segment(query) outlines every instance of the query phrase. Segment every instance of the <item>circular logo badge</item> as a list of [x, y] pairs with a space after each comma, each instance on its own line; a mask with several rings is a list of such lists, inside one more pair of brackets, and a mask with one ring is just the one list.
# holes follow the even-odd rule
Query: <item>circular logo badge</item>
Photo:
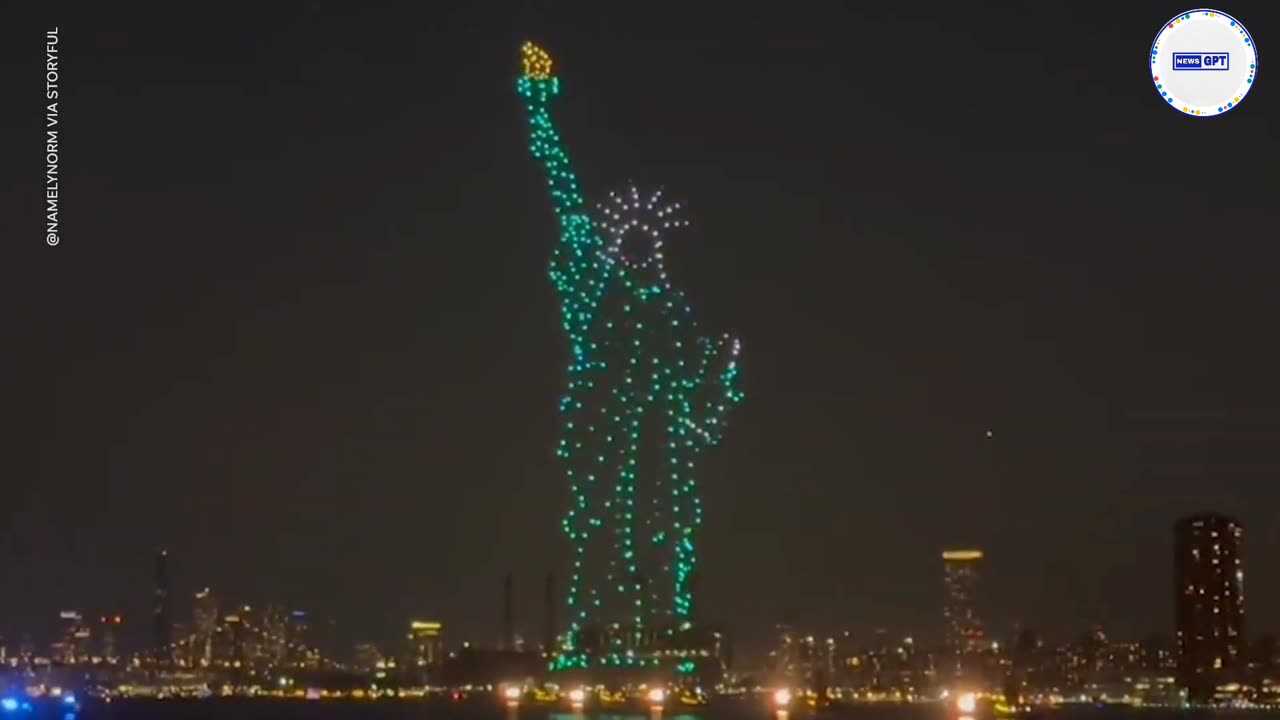
[[1253, 38], [1238, 20], [1217, 10], [1199, 9], [1183, 13], [1171, 19], [1161, 28], [1151, 48], [1150, 65], [1153, 81], [1164, 103], [1187, 116], [1206, 117], [1222, 114], [1238, 106], [1256, 81], [1258, 60]]

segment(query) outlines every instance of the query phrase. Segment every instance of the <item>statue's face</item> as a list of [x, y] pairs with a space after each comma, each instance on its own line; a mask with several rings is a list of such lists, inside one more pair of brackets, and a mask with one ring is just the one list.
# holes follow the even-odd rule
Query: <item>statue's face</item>
[[661, 247], [661, 239], [653, 237], [651, 233], [635, 228], [607, 240], [616, 260], [628, 268], [637, 282], [641, 282], [647, 286], [660, 281], [664, 274], [663, 269]]
[[608, 252], [628, 269], [635, 281], [644, 287], [666, 286], [667, 279], [664, 263], [664, 235], [674, 229], [688, 224], [675, 216], [678, 205], [660, 205], [660, 192], [643, 198], [637, 189], [633, 187], [623, 193], [610, 193], [611, 202], [600, 205], [597, 224]]

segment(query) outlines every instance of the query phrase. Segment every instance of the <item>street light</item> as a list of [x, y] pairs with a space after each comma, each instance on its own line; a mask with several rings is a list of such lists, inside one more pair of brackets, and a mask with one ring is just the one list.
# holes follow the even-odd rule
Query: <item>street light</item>
[[775, 705], [781, 708], [787, 707], [792, 702], [792, 694], [790, 690], [786, 688], [783, 688], [776, 691], [773, 696]]
[[666, 693], [664, 689], [659, 687], [656, 687], [649, 690], [648, 695], [648, 699], [652, 705], [660, 707], [665, 702]]

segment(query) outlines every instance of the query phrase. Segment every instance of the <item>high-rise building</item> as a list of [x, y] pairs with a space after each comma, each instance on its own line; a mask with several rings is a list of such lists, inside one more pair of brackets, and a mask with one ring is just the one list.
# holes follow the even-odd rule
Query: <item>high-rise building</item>
[[1216, 684], [1238, 669], [1244, 646], [1243, 627], [1244, 616], [1243, 573], [1241, 562], [1242, 526], [1236, 519], [1217, 514], [1203, 513], [1179, 519], [1174, 529], [1175, 618], [1178, 654], [1178, 680], [1192, 699], [1202, 700], [1211, 697]]
[[553, 575], [549, 574], [544, 578], [544, 621], [542, 651], [544, 655], [550, 656], [558, 649], [559, 643], [557, 639], [556, 618], [556, 605], [554, 592], [555, 582]]
[[311, 648], [309, 633], [309, 620], [307, 612], [295, 609], [290, 612], [287, 622], [287, 654], [286, 659], [289, 664], [296, 667], [308, 667], [314, 665], [318, 659], [316, 652]]
[[444, 661], [444, 653], [441, 623], [415, 620], [411, 622], [410, 632], [408, 636], [410, 642], [412, 663], [420, 667], [433, 667]]
[[250, 631], [252, 615], [252, 609], [249, 605], [238, 608], [234, 608], [222, 617], [218, 634], [222, 640], [215, 643], [214, 657], [217, 663], [239, 667], [239, 664], [246, 664], [252, 660], [254, 648]]
[[237, 612], [233, 611], [223, 615], [219, 623], [219, 636], [222, 641], [215, 644], [215, 663], [225, 666], [243, 662], [245, 658], [244, 646], [247, 633], [245, 624]]
[[172, 620], [170, 602], [170, 584], [166, 550], [162, 550], [157, 553], [155, 560], [155, 586], [154, 591], [152, 640], [158, 661], [168, 661], [172, 659]]
[[503, 633], [501, 641], [502, 649], [509, 651], [514, 650], [515, 636], [513, 616], [513, 581], [512, 574], [508, 573], [504, 578], [503, 593]]
[[288, 615], [284, 608], [276, 605], [267, 605], [262, 615], [261, 623], [262, 627], [262, 655], [260, 659], [272, 666], [278, 666], [286, 660], [287, 651]]
[[194, 594], [192, 616], [193, 642], [191, 663], [195, 665], [207, 666], [213, 661], [213, 647], [218, 618], [216, 598], [208, 587]]
[[943, 551], [945, 596], [944, 613], [947, 646], [951, 652], [958, 655], [975, 652], [980, 649], [985, 634], [976, 609], [976, 596], [979, 573], [978, 566], [983, 557], [982, 551], [971, 549]]
[[91, 633], [89, 627], [85, 624], [82, 614], [73, 610], [65, 610], [60, 612], [60, 627], [58, 640], [53, 643], [51, 650], [52, 659], [56, 662], [69, 665], [87, 661], [90, 656], [90, 644]]
[[99, 655], [104, 662], [112, 664], [118, 663], [120, 658], [119, 639], [122, 628], [123, 619], [122, 615], [109, 615], [100, 617], [99, 626]]
[[353, 655], [355, 667], [359, 671], [367, 673], [372, 673], [382, 665], [384, 665], [384, 659], [381, 653], [374, 644], [366, 642], [356, 643]]
[[834, 639], [828, 642], [818, 641], [811, 635], [801, 635], [790, 625], [780, 624], [775, 626], [775, 645], [769, 656], [770, 669], [779, 681], [800, 684], [808, 682], [823, 672], [828, 670], [828, 660], [834, 660]]
[[780, 676], [788, 678], [794, 672], [798, 663], [797, 650], [797, 639], [792, 626], [778, 623], [775, 627], [775, 634], [774, 645], [769, 654], [769, 669]]
[[[247, 665], [261, 665], [266, 662], [270, 646], [269, 632], [268, 628], [271, 623], [269, 619], [270, 607], [256, 607], [246, 604], [238, 607], [235, 611], [236, 624], [234, 628], [234, 653], [235, 660]], [[232, 618], [227, 617], [228, 624]]]

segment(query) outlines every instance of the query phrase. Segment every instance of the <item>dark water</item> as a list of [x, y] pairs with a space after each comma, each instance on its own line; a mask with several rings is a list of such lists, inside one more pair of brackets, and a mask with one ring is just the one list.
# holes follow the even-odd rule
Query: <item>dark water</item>
[[[798, 712], [784, 715], [752, 703], [730, 703], [688, 711], [626, 714], [601, 712], [571, 713], [535, 707], [513, 711], [489, 705], [472, 706], [408, 701], [399, 702], [239, 700], [167, 701], [131, 700], [102, 704], [90, 703], [73, 716], [56, 707], [37, 708], [33, 714], [24, 714], [22, 719], [92, 720], [123, 719], [152, 720], [545, 720], [955, 720], [940, 705], [857, 705], [818, 713]], [[1048, 711], [1030, 716], [1030, 720], [1204, 720], [1211, 718], [1229, 718], [1243, 720], [1280, 717], [1280, 713], [1231, 710], [1180, 710], [1110, 707], [1106, 708], [1071, 708]]]

